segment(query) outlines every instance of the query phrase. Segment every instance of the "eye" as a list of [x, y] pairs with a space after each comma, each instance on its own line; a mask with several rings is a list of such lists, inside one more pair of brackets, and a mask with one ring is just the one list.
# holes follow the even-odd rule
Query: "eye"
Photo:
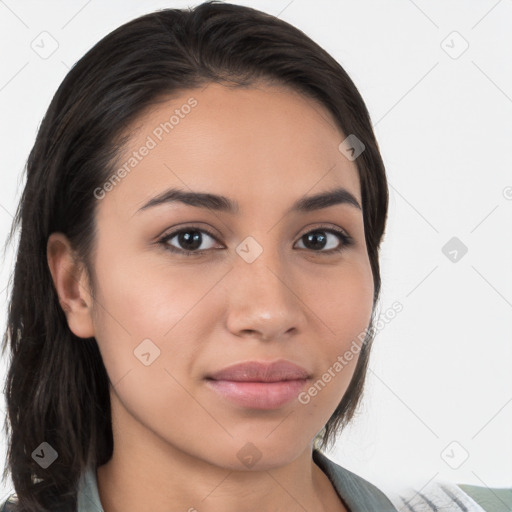
[[[163, 244], [166, 249], [172, 252], [183, 254], [187, 256], [194, 255], [192, 256], [198, 255], [213, 247], [207, 245], [201, 249], [199, 249], [203, 244], [205, 235], [216, 242], [216, 238], [206, 230], [197, 228], [192, 226], [189, 226], [173, 232], [164, 236], [158, 241]], [[175, 238], [179, 247], [169, 244]]]
[[[353, 238], [338, 229], [320, 227], [303, 234], [298, 241], [304, 243], [302, 248], [311, 249], [315, 252], [332, 253], [339, 253], [354, 243]], [[330, 240], [327, 235], [331, 235]]]
[[[214, 245], [217, 241], [216, 237], [204, 229], [192, 226], [187, 226], [164, 236], [158, 242], [162, 244], [166, 250], [187, 256], [200, 256], [207, 251], [214, 248]], [[330, 254], [337, 253], [354, 244], [352, 237], [340, 230], [330, 227], [317, 227], [301, 236], [298, 243], [302, 242], [302, 247], [298, 248], [309, 250], [313, 252]], [[204, 247], [203, 245], [205, 241], [204, 235], [214, 241]], [[175, 238], [174, 245], [171, 243]]]

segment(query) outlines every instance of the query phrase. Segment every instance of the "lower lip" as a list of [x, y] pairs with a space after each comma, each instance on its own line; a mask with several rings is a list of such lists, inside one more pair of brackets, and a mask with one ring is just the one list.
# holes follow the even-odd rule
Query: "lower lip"
[[307, 379], [295, 380], [272, 382], [247, 382], [220, 380], [208, 380], [208, 385], [217, 393], [240, 406], [255, 409], [276, 409], [286, 404], [296, 398], [307, 382]]

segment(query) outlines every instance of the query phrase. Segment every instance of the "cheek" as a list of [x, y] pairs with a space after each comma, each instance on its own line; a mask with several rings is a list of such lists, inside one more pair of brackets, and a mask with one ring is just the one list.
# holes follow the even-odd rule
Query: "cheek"
[[124, 410], [128, 411], [132, 417], [137, 419], [140, 423], [160, 431], [165, 435], [171, 435], [171, 432], [180, 432], [183, 436], [184, 424], [183, 418], [195, 422], [205, 421], [204, 412], [197, 402], [193, 400], [187, 390], [188, 384], [182, 375], [178, 376], [174, 370], [165, 365], [160, 357], [148, 366], [138, 364], [130, 370], [117, 382], [113, 384], [113, 391], [122, 407], [114, 407], [123, 417], [122, 423], [127, 421]]
[[[141, 260], [136, 265], [134, 257], [133, 265], [118, 258], [116, 267], [99, 263], [98, 279], [101, 284], [101, 295], [97, 296], [98, 308], [97, 320], [95, 324], [96, 335], [102, 358], [114, 391], [122, 405], [134, 417], [145, 424], [173, 425], [177, 429], [176, 410], [187, 411], [187, 417], [203, 419], [204, 412], [187, 392], [187, 379], [192, 370], [198, 348], [194, 340], [201, 340], [201, 336], [194, 336], [192, 329], [197, 329], [200, 300], [218, 279], [212, 276], [199, 279], [192, 274], [174, 269], [141, 265]], [[204, 323], [209, 311], [201, 310], [201, 319]]]
[[[157, 352], [166, 333], [174, 327], [183, 317], [193, 301], [197, 299], [197, 293], [193, 293], [189, 287], [183, 286], [179, 276], [169, 276], [168, 282], [164, 276], [153, 268], [138, 264], [135, 258], [123, 258], [118, 255], [114, 264], [108, 263], [105, 258], [98, 258], [96, 269], [99, 286], [96, 303], [95, 325], [96, 337], [108, 372], [113, 383], [119, 379], [130, 369], [136, 367], [135, 363], [141, 363], [137, 357], [137, 348], [144, 342], [149, 350], [154, 343]], [[157, 354], [153, 353], [152, 358]]]
[[[97, 339], [107, 372], [114, 385], [130, 371], [139, 370], [143, 362], [154, 361], [151, 366], [160, 366], [168, 386], [170, 378], [162, 368], [172, 368], [173, 372], [180, 372], [175, 376], [190, 374], [198, 348], [197, 344], [209, 334], [211, 326], [219, 316], [220, 302], [213, 304], [208, 296], [229, 268], [221, 266], [208, 268], [200, 265], [171, 264], [162, 256], [159, 261], [147, 254], [133, 255], [133, 249], [122, 250], [118, 247], [115, 255], [105, 250], [96, 263], [97, 275], [100, 285], [97, 300], [95, 327]], [[139, 377], [149, 379], [152, 372]], [[159, 387], [163, 384], [159, 379]]]
[[313, 286], [313, 282], [303, 285], [309, 288], [306, 301], [318, 318], [317, 324], [320, 333], [316, 338], [318, 343], [312, 356], [318, 361], [316, 379], [298, 401], [308, 410], [308, 414], [318, 418], [322, 416], [324, 423], [328, 420], [332, 413], [343, 397], [353, 376], [371, 317], [374, 288], [372, 275], [368, 260], [361, 260], [339, 267], [339, 272], [329, 278], [317, 279], [317, 283], [323, 286]]
[[355, 259], [339, 266], [334, 272], [331, 267], [328, 272], [322, 269], [322, 274], [314, 277], [309, 276], [302, 284], [302, 292], [306, 303], [316, 315], [318, 322], [323, 328], [325, 332], [325, 339], [332, 348], [342, 349], [347, 342], [358, 337], [368, 326], [371, 316], [373, 304], [374, 284], [369, 261], [362, 257], [359, 261]]

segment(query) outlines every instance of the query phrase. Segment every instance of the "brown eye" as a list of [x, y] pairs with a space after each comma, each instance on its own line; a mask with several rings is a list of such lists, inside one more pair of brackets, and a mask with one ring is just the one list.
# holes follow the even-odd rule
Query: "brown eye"
[[[185, 227], [164, 236], [160, 241], [164, 246], [164, 247], [172, 252], [181, 253], [187, 255], [200, 254], [211, 248], [205, 241], [209, 238], [216, 242], [216, 238], [205, 230], [194, 227]], [[175, 238], [174, 244], [169, 243]], [[205, 234], [207, 238], [205, 240]], [[202, 245], [203, 247], [199, 249]]]
[[315, 252], [327, 252], [325, 253], [339, 252], [348, 246], [352, 245], [353, 241], [351, 237], [340, 231], [332, 229], [317, 228], [317, 229], [310, 231], [302, 236], [299, 240], [304, 245], [301, 248], [309, 249]]

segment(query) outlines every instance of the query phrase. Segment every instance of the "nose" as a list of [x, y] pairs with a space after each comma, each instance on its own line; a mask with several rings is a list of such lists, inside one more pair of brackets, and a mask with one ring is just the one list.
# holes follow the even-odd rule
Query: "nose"
[[235, 258], [234, 267], [229, 273], [227, 327], [232, 333], [240, 337], [254, 336], [265, 341], [283, 338], [303, 331], [306, 320], [305, 304], [301, 299], [298, 284], [294, 280], [294, 271], [277, 257], [274, 251], [266, 249], [251, 264], [241, 257]]

